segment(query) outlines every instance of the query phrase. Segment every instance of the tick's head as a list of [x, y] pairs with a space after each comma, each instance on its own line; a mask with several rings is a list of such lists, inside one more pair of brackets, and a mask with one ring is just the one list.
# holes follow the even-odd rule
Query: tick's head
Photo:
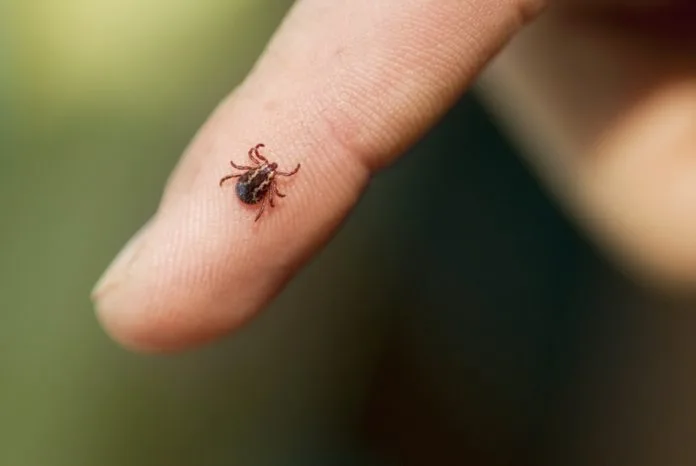
[[268, 168], [269, 166], [270, 170], [276, 170], [278, 167], [277, 163], [272, 162], [274, 163], [269, 163]]

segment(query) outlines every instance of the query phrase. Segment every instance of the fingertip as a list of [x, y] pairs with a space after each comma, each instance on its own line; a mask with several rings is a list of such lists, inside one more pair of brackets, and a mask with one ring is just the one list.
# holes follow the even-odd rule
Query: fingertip
[[[128, 318], [121, 313], [106, 312], [98, 307], [96, 314], [101, 327], [110, 338], [124, 348], [131, 351], [142, 353], [158, 353], [174, 351], [180, 347], [179, 339], [173, 338], [172, 331], [167, 331], [165, 327], [148, 319], [146, 314], [136, 319]], [[169, 337], [164, 337], [166, 331]]]
[[184, 322], [175, 318], [176, 312], [162, 313], [152, 309], [134, 307], [127, 309], [120, 308], [115, 312], [107, 308], [98, 309], [96, 315], [101, 326], [110, 338], [124, 348], [134, 352], [151, 354], [170, 353], [178, 352], [210, 342], [220, 335], [222, 330], [209, 328], [192, 326], [190, 322]]

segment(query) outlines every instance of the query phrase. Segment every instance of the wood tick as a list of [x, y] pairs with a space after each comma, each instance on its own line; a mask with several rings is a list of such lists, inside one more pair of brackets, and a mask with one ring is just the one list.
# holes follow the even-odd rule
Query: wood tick
[[279, 192], [276, 183], [276, 175], [289, 177], [297, 173], [300, 168], [300, 163], [295, 169], [290, 172], [277, 171], [278, 166], [276, 163], [268, 161], [258, 150], [266, 146], [263, 144], [257, 144], [248, 151], [248, 155], [254, 166], [248, 166], [238, 165], [231, 161], [230, 162], [233, 168], [244, 171], [244, 173], [228, 175], [222, 178], [219, 183], [221, 187], [225, 181], [234, 178], [239, 178], [235, 187], [237, 196], [243, 203], [252, 205], [261, 202], [261, 207], [254, 221], [257, 222], [263, 213], [267, 203], [274, 207], [274, 195], [281, 197], [287, 196]]

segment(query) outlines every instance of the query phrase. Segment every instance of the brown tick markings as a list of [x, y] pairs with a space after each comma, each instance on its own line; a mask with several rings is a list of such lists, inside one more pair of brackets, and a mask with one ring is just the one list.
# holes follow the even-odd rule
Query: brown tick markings
[[256, 223], [264, 212], [265, 207], [267, 203], [274, 207], [274, 195], [281, 197], [287, 196], [279, 192], [276, 183], [276, 176], [284, 176], [288, 177], [297, 173], [300, 168], [300, 163], [295, 169], [290, 172], [284, 172], [277, 170], [278, 166], [275, 162], [269, 162], [258, 150], [266, 146], [263, 144], [257, 144], [248, 151], [248, 155], [254, 166], [248, 166], [238, 165], [231, 161], [230, 162], [233, 168], [244, 171], [244, 173], [228, 175], [222, 178], [219, 183], [221, 187], [225, 181], [234, 178], [239, 178], [235, 187], [236, 193], [239, 199], [244, 203], [252, 205], [261, 202], [261, 207], [255, 219]]

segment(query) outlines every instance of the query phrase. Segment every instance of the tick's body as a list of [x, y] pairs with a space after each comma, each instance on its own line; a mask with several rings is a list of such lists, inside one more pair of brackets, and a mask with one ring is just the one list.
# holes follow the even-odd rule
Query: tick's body
[[236, 186], [236, 193], [240, 200], [247, 204], [256, 204], [265, 198], [269, 191], [275, 178], [275, 170], [269, 165], [263, 165], [259, 167], [248, 171], [239, 177]]
[[280, 193], [277, 188], [276, 181], [276, 176], [292, 176], [299, 170], [300, 164], [292, 172], [282, 172], [277, 170], [277, 164], [269, 161], [259, 153], [259, 149], [265, 146], [263, 144], [259, 144], [250, 149], [248, 155], [255, 166], [240, 166], [231, 161], [231, 164], [234, 168], [245, 171], [241, 174], [235, 174], [226, 176], [220, 180], [220, 187], [226, 181], [232, 178], [239, 178], [236, 184], [235, 190], [237, 195], [241, 201], [247, 204], [253, 204], [262, 203], [260, 210], [256, 217], [255, 222], [261, 217], [267, 202], [274, 208], [273, 196], [285, 197], [285, 195]]

